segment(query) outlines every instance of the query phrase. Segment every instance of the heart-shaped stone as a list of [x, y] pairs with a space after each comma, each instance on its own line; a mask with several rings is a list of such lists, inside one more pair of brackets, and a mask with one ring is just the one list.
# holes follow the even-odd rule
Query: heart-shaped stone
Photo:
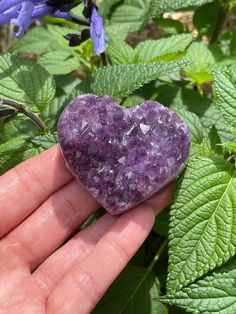
[[189, 132], [186, 124], [181, 120], [177, 114], [155, 101], [147, 101], [141, 105], [127, 109], [116, 104], [111, 97], [100, 97], [90, 94], [77, 97], [64, 110], [59, 120], [58, 127], [59, 143], [67, 166], [83, 187], [87, 189], [100, 204], [112, 214], [118, 214], [140, 203], [158, 191], [177, 176], [186, 164], [189, 151], [190, 141]]

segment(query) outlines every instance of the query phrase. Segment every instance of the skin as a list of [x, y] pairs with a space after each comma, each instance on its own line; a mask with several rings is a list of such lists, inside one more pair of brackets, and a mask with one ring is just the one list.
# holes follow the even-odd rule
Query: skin
[[107, 214], [82, 231], [78, 232], [79, 226], [92, 214], [98, 210], [99, 204], [75, 181], [67, 170], [62, 159], [58, 144], [47, 151], [24, 162], [0, 177], [0, 304], [0, 314], [33, 314], [50, 313], [71, 314], [75, 313], [84, 314], [90, 313], [107, 289], [139, 248], [149, 233], [154, 223], [155, 215], [171, 201], [171, 186], [167, 187], [151, 199], [119, 216], [113, 216]]

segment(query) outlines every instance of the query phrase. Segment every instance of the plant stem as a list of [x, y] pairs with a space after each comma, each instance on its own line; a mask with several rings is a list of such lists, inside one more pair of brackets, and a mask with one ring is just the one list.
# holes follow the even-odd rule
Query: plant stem
[[156, 254], [153, 259], [148, 268], [148, 274], [151, 270], [152, 272], [152, 270], [156, 263], [159, 259], [162, 253], [168, 242], [168, 239], [166, 238], [161, 245], [158, 250]]
[[43, 121], [36, 115], [31, 111], [25, 108], [24, 106], [13, 101], [8, 100], [0, 98], [0, 104], [2, 104], [15, 108], [18, 112], [23, 114], [30, 118], [38, 127], [40, 129], [44, 131], [48, 128], [47, 127]]
[[101, 60], [103, 66], [108, 66], [108, 60], [107, 56], [105, 52], [104, 52], [100, 54]]
[[210, 41], [211, 44], [217, 41], [218, 38], [224, 25], [224, 23], [227, 17], [227, 10], [221, 5], [219, 9], [218, 19], [217, 19], [215, 27], [212, 35]]

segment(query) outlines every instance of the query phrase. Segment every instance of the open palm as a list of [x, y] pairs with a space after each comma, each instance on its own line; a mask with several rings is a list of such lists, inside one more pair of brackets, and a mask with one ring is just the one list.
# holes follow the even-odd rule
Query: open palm
[[77, 233], [75, 232], [87, 218], [98, 210], [99, 205], [71, 176], [65, 166], [57, 145], [49, 150], [24, 162], [4, 175], [0, 179], [0, 314], [14, 313], [23, 314], [60, 313], [90, 313], [109, 286], [125, 266], [146, 238], [152, 227], [156, 213], [166, 206], [171, 198], [171, 188], [166, 188], [153, 198], [139, 206], [119, 216], [113, 216], [106, 214], [90, 226]]

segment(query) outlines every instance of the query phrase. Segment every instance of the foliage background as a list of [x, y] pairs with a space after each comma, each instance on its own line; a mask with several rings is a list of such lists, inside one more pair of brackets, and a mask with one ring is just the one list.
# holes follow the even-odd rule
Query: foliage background
[[[109, 67], [102, 67], [99, 56], [94, 54], [90, 39], [76, 47], [69, 47], [63, 35], [75, 33], [83, 29], [76, 24], [53, 18], [47, 18], [17, 42], [10, 36], [12, 28], [8, 25], [1, 28], [0, 83], [0, 97], [18, 102], [39, 116], [47, 126], [47, 130], [40, 130], [25, 116], [2, 106], [0, 110], [0, 173], [2, 174], [20, 162], [45, 150], [57, 142], [56, 123], [65, 105], [77, 95], [90, 92], [100, 95], [111, 95], [123, 106], [130, 107], [141, 103], [147, 99], [156, 100], [176, 111], [188, 124], [191, 134], [191, 151], [188, 166], [176, 182], [174, 202], [157, 217], [153, 230], [144, 244], [95, 309], [93, 313], [143, 313], [228, 313], [236, 313], [236, 174], [235, 165], [236, 143], [236, 33], [235, 0], [226, 1], [198, 0], [103, 0], [99, 10], [105, 21], [105, 29], [109, 42], [106, 50], [110, 63]], [[75, 9], [76, 13], [81, 14], [80, 9]], [[90, 219], [87, 224], [94, 220], [96, 216]]]

